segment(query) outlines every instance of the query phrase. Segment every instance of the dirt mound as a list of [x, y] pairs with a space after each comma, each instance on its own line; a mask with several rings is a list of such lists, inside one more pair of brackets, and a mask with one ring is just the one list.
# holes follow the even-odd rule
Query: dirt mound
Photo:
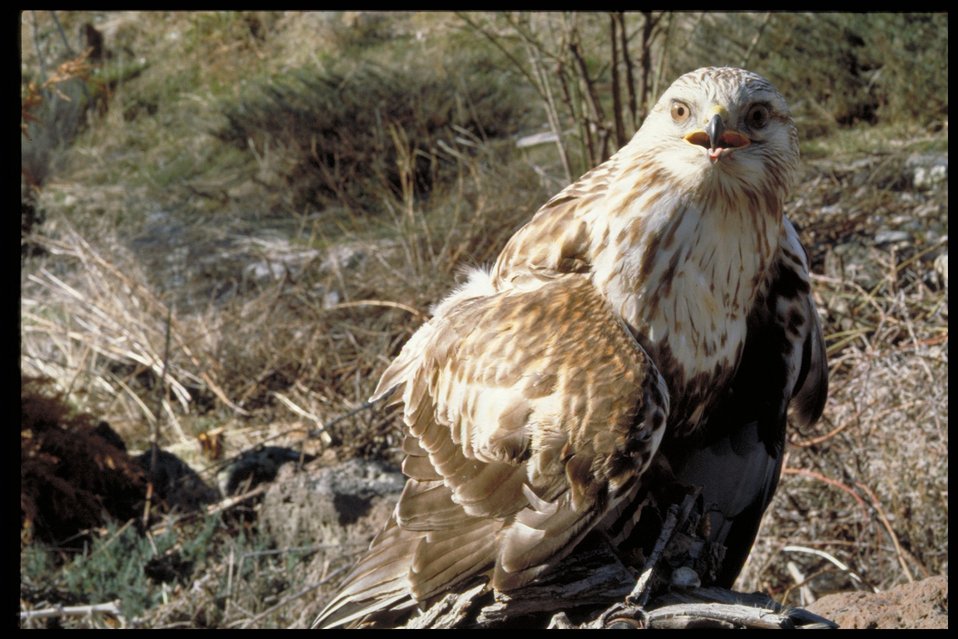
[[835, 621], [842, 628], [864, 629], [869, 628], [919, 629], [948, 628], [948, 585], [947, 576], [935, 576], [913, 583], [902, 585], [883, 593], [853, 592], [837, 593], [823, 597], [807, 607], [810, 611]]

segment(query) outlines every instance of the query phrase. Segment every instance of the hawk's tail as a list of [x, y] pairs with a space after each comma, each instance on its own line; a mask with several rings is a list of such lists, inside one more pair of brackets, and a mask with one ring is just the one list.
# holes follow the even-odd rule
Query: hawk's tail
[[346, 585], [324, 609], [313, 623], [313, 628], [331, 628], [343, 626], [393, 626], [399, 618], [408, 614], [417, 605], [410, 595], [407, 578], [411, 562], [410, 546], [415, 546], [415, 540], [402, 540], [410, 534], [400, 528], [391, 520], [375, 540], [370, 550], [354, 568], [346, 580]]

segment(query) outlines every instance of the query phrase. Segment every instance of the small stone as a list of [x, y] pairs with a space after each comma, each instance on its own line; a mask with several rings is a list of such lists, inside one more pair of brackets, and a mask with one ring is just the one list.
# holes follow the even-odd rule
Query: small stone
[[938, 276], [940, 282], [946, 290], [948, 287], [948, 253], [943, 253], [934, 260], [934, 269]]
[[686, 566], [682, 566], [674, 570], [671, 576], [670, 583], [673, 588], [684, 589], [691, 589], [701, 586], [701, 580], [699, 576], [693, 569]]
[[876, 245], [890, 244], [909, 241], [911, 238], [910, 234], [904, 231], [896, 230], [882, 230], [875, 234], [874, 241]]

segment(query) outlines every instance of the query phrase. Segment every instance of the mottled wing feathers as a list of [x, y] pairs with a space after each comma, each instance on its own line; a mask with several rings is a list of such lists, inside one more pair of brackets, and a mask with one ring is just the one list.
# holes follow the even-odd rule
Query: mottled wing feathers
[[510, 281], [520, 274], [531, 272], [541, 275], [560, 273], [585, 273], [591, 271], [595, 248], [593, 244], [597, 238], [593, 237], [593, 231], [582, 217], [582, 212], [594, 207], [605, 197], [618, 174], [622, 169], [623, 159], [621, 154], [617, 154], [588, 172], [554, 196], [539, 209], [530, 221], [511, 238], [502, 251], [495, 266], [495, 278]]
[[[803, 426], [815, 422], [822, 414], [828, 390], [828, 373], [823, 333], [812, 295], [806, 253], [792, 224], [785, 217], [781, 239], [775, 258], [768, 272], [767, 284], [760, 293], [750, 321], [750, 335], [762, 331], [771, 332], [779, 357], [777, 361], [768, 353], [764, 353], [764, 358], [782, 368], [783, 375], [779, 385], [768, 389], [769, 398], [778, 398], [777, 412], [783, 419], [790, 408], [794, 417]], [[756, 384], [756, 391], [765, 388]]]
[[468, 578], [489, 573], [492, 586], [501, 592], [520, 587], [566, 556], [612, 505], [624, 498], [650, 462], [661, 439], [669, 411], [666, 387], [651, 361], [584, 276], [568, 275], [516, 290], [471, 289], [457, 293], [454, 304], [441, 304], [436, 317], [423, 327], [384, 375], [383, 392], [393, 386], [402, 400], [406, 430], [404, 472], [410, 476], [391, 523], [348, 579], [346, 588], [321, 617], [320, 623], [335, 623], [345, 610], [357, 611], [356, 599], [367, 598], [366, 613], [374, 618], [383, 604], [406, 606], [406, 601], [391, 598], [394, 586], [375, 588], [372, 575], [389, 585], [404, 582], [411, 596], [421, 602]]
[[[807, 252], [801, 244], [796, 230], [786, 217], [785, 221], [785, 236], [782, 247], [782, 256], [779, 262], [779, 275], [772, 280], [771, 290], [781, 296], [791, 293], [791, 306], [786, 317], [787, 333], [791, 342], [800, 345], [801, 357], [794, 386], [784, 388], [786, 396], [795, 400], [791, 407], [795, 418], [801, 425], [806, 426], [818, 420], [823, 412], [828, 393], [828, 368], [823, 331], [810, 288]], [[788, 287], [789, 281], [781, 275], [789, 271], [792, 283], [797, 280], [798, 284]]]
[[394, 519], [389, 519], [382, 531], [373, 541], [368, 552], [350, 573], [343, 588], [326, 606], [314, 623], [314, 627], [360, 626], [372, 617], [376, 623], [391, 625], [392, 621], [414, 608], [416, 602], [409, 597], [407, 578], [410, 560], [408, 543], [416, 541], [416, 537], [411, 537], [410, 533], [398, 527]]

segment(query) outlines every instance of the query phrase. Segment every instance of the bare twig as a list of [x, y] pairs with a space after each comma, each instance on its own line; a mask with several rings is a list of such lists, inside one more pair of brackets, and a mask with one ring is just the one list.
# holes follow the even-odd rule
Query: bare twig
[[637, 129], [639, 124], [638, 117], [636, 90], [634, 76], [634, 63], [630, 56], [628, 47], [629, 39], [626, 33], [625, 17], [623, 12], [617, 12], [613, 15], [618, 23], [618, 31], [620, 39], [621, 55], [625, 70], [625, 82], [628, 92], [628, 112], [630, 116], [629, 127], [629, 136]]
[[856, 482], [857, 486], [866, 492], [883, 525], [890, 537], [895, 548], [898, 560], [909, 583], [913, 583], [915, 580], [905, 560], [903, 551], [898, 539], [898, 537], [891, 525], [885, 512], [881, 505], [880, 501], [871, 489], [865, 484], [861, 482]]
[[[640, 110], [639, 117], [643, 122], [650, 106], [652, 92], [657, 90], [657, 86], [652, 86], [651, 80], [653, 33], [656, 23], [656, 19], [651, 11], [645, 11], [641, 13], [643, 18], [642, 37], [640, 46], [641, 54], [640, 62], [641, 68], [641, 82], [639, 96], [639, 104]], [[663, 54], [662, 58], [663, 62], [665, 58]]]
[[415, 316], [419, 319], [424, 321], [429, 318], [426, 314], [411, 306], [398, 302], [386, 300], [359, 300], [350, 302], [343, 302], [330, 306], [325, 309], [329, 311], [366, 306], [377, 306], [401, 309]]
[[541, 63], [537, 49], [531, 43], [526, 43], [526, 47], [537, 85], [539, 91], [543, 98], [548, 123], [556, 139], [557, 150], [568, 182], [573, 181], [573, 174], [566, 147], [563, 138], [562, 126], [558, 116], [558, 112], [548, 76]]
[[122, 620], [123, 618], [119, 609], [120, 599], [105, 603], [77, 606], [58, 606], [36, 610], [24, 611], [19, 613], [20, 620], [35, 619], [39, 619], [64, 616], [91, 616], [94, 614], [107, 614], [112, 615]]
[[589, 108], [592, 121], [600, 138], [601, 146], [590, 144], [590, 160], [593, 166], [606, 159], [608, 152], [608, 132], [605, 115], [599, 98], [594, 79], [590, 76], [584, 55], [584, 51], [577, 31], [573, 30], [573, 38], [569, 45], [569, 49], [577, 68], [580, 81], [584, 89], [584, 95], [588, 98], [586, 102]]
[[617, 14], [609, 13], [610, 25], [611, 59], [612, 92], [614, 124], [615, 124], [616, 146], [620, 147], [624, 145], [626, 141], [625, 129], [623, 119], [623, 110], [619, 72], [619, 45], [618, 30], [619, 22], [616, 17]]
[[876, 588], [865, 583], [862, 578], [845, 564], [830, 554], [822, 550], [795, 545], [789, 545], [782, 548], [782, 552], [790, 552], [810, 554], [820, 557], [828, 561], [834, 565], [840, 570], [848, 575], [853, 581], [862, 586], [866, 586], [874, 592], [879, 592]]
[[850, 487], [838, 481], [828, 477], [818, 472], [807, 469], [785, 467], [782, 471], [783, 475], [786, 474], [804, 476], [820, 481], [833, 486], [852, 496], [862, 509], [867, 512], [867, 507], [865, 503], [857, 493]]
[[748, 68], [751, 57], [754, 52], [769, 21], [771, 17], [771, 12], [766, 12], [761, 22], [756, 30], [755, 34], [750, 43], [749, 47], [744, 56], [741, 64], [742, 68]]
[[56, 14], [56, 11], [50, 11], [51, 17], [60, 37], [66, 52], [69, 57], [75, 57], [75, 53], [72, 47], [60, 21]]
[[[525, 67], [501, 42], [498, 36], [491, 33], [469, 17], [467, 13], [457, 12], [457, 16], [469, 25], [472, 29], [480, 34], [488, 40], [502, 53], [512, 62], [516, 69], [520, 71], [527, 79], [533, 87], [538, 87], [537, 80], [528, 71]], [[541, 92], [540, 97], [545, 97]]]
[[245, 493], [224, 499], [208, 506], [203, 511], [182, 513], [174, 517], [169, 517], [151, 527], [148, 532], [153, 535], [162, 535], [180, 523], [214, 515], [231, 509], [242, 503], [267, 492], [270, 484], [262, 484]]

